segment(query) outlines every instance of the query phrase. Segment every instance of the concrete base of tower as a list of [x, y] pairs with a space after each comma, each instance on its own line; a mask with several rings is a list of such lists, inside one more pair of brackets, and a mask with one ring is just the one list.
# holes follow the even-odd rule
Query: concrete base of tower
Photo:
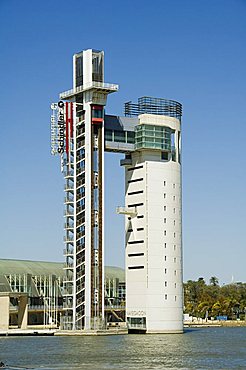
[[146, 331], [146, 334], [183, 334], [184, 332], [183, 328], [182, 330], [150, 330]]
[[152, 330], [134, 329], [128, 329], [128, 334], [183, 334], [184, 332], [183, 328], [182, 330]]
[[131, 318], [128, 318], [128, 333], [131, 334], [182, 334], [184, 331], [183, 326], [183, 322], [181, 321], [170, 321], [166, 322], [160, 321], [152, 321], [146, 320], [146, 325], [144, 320], [143, 319], [141, 323], [137, 323], [133, 322]]
[[168, 322], [147, 322], [146, 329], [146, 333], [183, 333], [183, 322], [181, 321], [170, 321]]

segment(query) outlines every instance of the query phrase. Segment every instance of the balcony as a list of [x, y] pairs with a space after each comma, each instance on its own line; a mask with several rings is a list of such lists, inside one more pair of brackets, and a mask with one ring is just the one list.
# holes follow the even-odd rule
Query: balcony
[[136, 207], [133, 208], [135, 209], [124, 207], [117, 207], [116, 209], [116, 213], [118, 214], [122, 214], [128, 216], [135, 217], [137, 214]]
[[120, 162], [120, 166], [131, 166], [132, 164], [132, 159], [130, 158], [123, 158], [125, 159], [121, 159]]
[[81, 161], [81, 160], [85, 159], [85, 154], [79, 154], [81, 155], [77, 155], [76, 158], [77, 162]]
[[[77, 202], [81, 201], [85, 196], [85, 193], [81, 193], [77, 194]], [[79, 209], [78, 211], [79, 206], [77, 206], [77, 212], [80, 212], [84, 209]], [[84, 206], [85, 208], [85, 205]]]
[[76, 249], [76, 253], [78, 253], [82, 251], [84, 248], [85, 250], [85, 244], [78, 244]]
[[76, 188], [78, 188], [84, 185], [85, 183], [85, 179], [80, 179], [82, 180], [78, 180], [76, 184]]
[[73, 243], [74, 239], [73, 237], [69, 236], [64, 236], [64, 242], [67, 243]]
[[78, 281], [85, 276], [85, 270], [81, 271], [79, 271], [76, 276], [76, 283]]
[[81, 136], [81, 135], [85, 134], [85, 130], [84, 127], [82, 128], [78, 128], [77, 131], [77, 137]]
[[69, 230], [73, 230], [74, 226], [73, 224], [65, 223], [64, 224], [64, 229]]
[[81, 238], [85, 235], [85, 231], [80, 231], [82, 232], [78, 232], [76, 236], [76, 241]]
[[63, 255], [66, 256], [73, 256], [73, 249], [69, 248], [65, 248], [63, 251]]
[[[80, 205], [82, 206], [77, 206], [76, 209], [76, 213], [77, 215], [83, 211], [84, 209], [85, 211], [85, 204]], [[77, 201], [78, 201], [84, 197], [84, 196], [83, 194], [79, 194], [81, 195], [77, 197]]]
[[67, 284], [68, 287], [69, 285], [70, 287], [73, 283], [73, 278], [70, 273], [70, 276], [64, 278], [63, 281], [63, 285], [65, 289]]
[[76, 307], [82, 304], [84, 304], [85, 300], [85, 298], [78, 298], [76, 303]]
[[65, 184], [64, 186], [64, 190], [67, 191], [73, 192], [74, 190], [74, 184]]
[[77, 218], [76, 227], [76, 228], [82, 226], [85, 222], [85, 215], [83, 212], [80, 216], [80, 217]]
[[87, 90], [93, 89], [105, 92], [106, 93], [111, 93], [117, 91], [118, 91], [119, 87], [117, 84], [113, 84], [101, 82], [97, 82], [93, 81], [88, 83], [87, 83], [82, 86], [76, 87], [75, 89], [71, 89], [61, 93], [60, 95], [60, 99], [65, 100], [73, 97], [78, 94], [82, 93]]
[[64, 329], [64, 325], [67, 330], [68, 325], [72, 326], [69, 328], [72, 329], [73, 320], [71, 316], [62, 316], [61, 323]]
[[66, 269], [73, 269], [74, 268], [74, 264], [71, 262], [67, 262], [66, 264], [65, 262], [63, 268]]
[[85, 140], [83, 138], [82, 140], [77, 142], [77, 150], [81, 149], [81, 147], [82, 149], [85, 144]]
[[74, 215], [73, 211], [71, 211], [65, 210], [64, 212], [64, 216], [69, 217], [73, 217]]
[[83, 173], [84, 171], [85, 173], [85, 167], [83, 166], [84, 167], [79, 167], [78, 165], [77, 170], [77, 175], [79, 175]]
[[84, 290], [85, 288], [84, 284], [80, 284], [76, 286], [76, 292], [77, 294]]
[[69, 296], [73, 295], [73, 287], [70, 287], [63, 290], [63, 296]]
[[73, 171], [67, 171], [63, 173], [65, 174], [64, 175], [65, 179], [72, 179], [74, 175]]
[[63, 307], [63, 308], [68, 310], [73, 308], [72, 303], [72, 302], [67, 303], [69, 302], [64, 302]]
[[113, 305], [106, 305], [104, 306], [105, 310], [125, 310], [125, 304], [119, 304], [115, 305], [111, 304]]
[[79, 258], [76, 260], [76, 263], [77, 267], [85, 263], [85, 258], [83, 257]]
[[64, 203], [67, 204], [73, 204], [74, 201], [72, 197], [67, 196], [67, 197], [64, 198]]

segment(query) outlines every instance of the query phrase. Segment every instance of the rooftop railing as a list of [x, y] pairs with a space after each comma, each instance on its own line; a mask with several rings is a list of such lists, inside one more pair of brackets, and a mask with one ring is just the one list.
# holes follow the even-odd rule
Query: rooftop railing
[[125, 116], [131, 117], [140, 115], [141, 114], [148, 114], [161, 115], [178, 118], [180, 121], [182, 114], [182, 105], [178, 102], [173, 100], [169, 100], [161, 98], [157, 98], [149, 97], [145, 96], [138, 99], [138, 103], [133, 103], [130, 101], [125, 103]]
[[113, 84], [100, 82], [91, 81], [93, 82], [90, 82], [81, 86], [74, 88], [76, 89], [71, 89], [61, 93], [60, 95], [60, 99], [65, 99], [69, 97], [73, 96], [82, 92], [88, 90], [92, 88], [101, 89], [114, 92], [114, 91], [118, 91], [119, 87], [117, 84]]

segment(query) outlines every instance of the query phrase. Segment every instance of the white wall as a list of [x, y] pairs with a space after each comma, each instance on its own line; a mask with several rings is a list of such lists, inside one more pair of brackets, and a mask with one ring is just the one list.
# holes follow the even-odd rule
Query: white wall
[[[127, 296], [126, 301], [128, 317], [146, 317], [147, 332], [183, 332], [183, 309], [182, 268], [182, 216], [181, 207], [182, 203], [181, 196], [181, 165], [177, 162], [161, 160], [161, 152], [157, 150], [141, 150], [133, 153], [132, 157], [133, 161], [132, 166], [126, 168], [126, 193], [125, 202], [126, 208], [133, 204], [144, 203], [137, 207], [138, 216], [144, 214], [144, 218], [133, 217], [130, 221], [126, 216], [126, 287]], [[180, 129], [178, 120], [172, 118], [169, 126], [166, 116], [162, 122], [159, 115], [156, 124], [171, 127], [176, 130]], [[143, 256], [128, 257], [133, 253], [144, 253]], [[144, 266], [144, 269], [128, 269], [133, 266]], [[143, 193], [130, 195], [128, 194], [143, 189]], [[129, 169], [140, 165], [144, 167], [140, 169], [129, 170]], [[144, 240], [144, 243], [131, 244], [131, 242]], [[149, 121], [152, 115], [144, 115], [144, 124], [147, 116]], [[141, 178], [144, 180], [136, 182], [130, 181]], [[133, 232], [127, 233], [130, 226]], [[145, 230], [136, 230], [140, 228]]]

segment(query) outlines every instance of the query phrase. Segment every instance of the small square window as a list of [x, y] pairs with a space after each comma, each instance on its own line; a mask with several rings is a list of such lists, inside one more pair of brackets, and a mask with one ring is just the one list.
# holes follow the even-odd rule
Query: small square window
[[173, 211], [174, 215], [176, 211], [174, 207]]
[[177, 271], [175, 269], [174, 271], [174, 275], [176, 276], [177, 275]]
[[173, 222], [175, 227], [175, 220]]
[[165, 262], [167, 260], [167, 256], [165, 256], [164, 258]]
[[161, 152], [161, 159], [164, 160], [168, 160], [168, 152]]
[[166, 288], [167, 286], [167, 282], [166, 280], [164, 285], [165, 285]]
[[175, 282], [174, 287], [177, 288], [177, 283], [176, 284]]
[[165, 300], [169, 299], [167, 298], [167, 294], [165, 294]]
[[166, 193], [163, 194], [164, 198], [166, 198]]
[[164, 218], [164, 223], [166, 223], [166, 218]]
[[176, 197], [174, 195], [173, 197], [173, 201], [175, 201]]
[[166, 236], [166, 230], [164, 230], [164, 236]]
[[174, 250], [176, 250], [176, 245], [174, 245]]
[[164, 248], [168, 247], [167, 246], [167, 243], [164, 243]]
[[166, 206], [164, 206], [164, 211], [166, 211]]
[[165, 267], [164, 273], [167, 274], [167, 269]]
[[174, 235], [174, 239], [176, 237], [176, 233], [174, 231], [173, 237]]
[[175, 184], [173, 184], [173, 188], [175, 189]]
[[164, 186], [166, 186], [166, 181], [163, 182]]
[[174, 263], [176, 263], [176, 257], [174, 257]]
[[177, 300], [177, 296], [175, 296], [175, 302]]

